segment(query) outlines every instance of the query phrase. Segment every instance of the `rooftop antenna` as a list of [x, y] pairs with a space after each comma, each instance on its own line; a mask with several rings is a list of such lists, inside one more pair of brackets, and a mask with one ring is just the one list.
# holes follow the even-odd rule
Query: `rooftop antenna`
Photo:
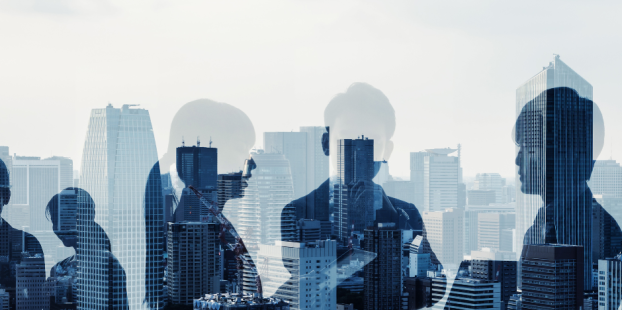
[[183, 135], [182, 137], [182, 147], [186, 146], [185, 145], [185, 141]]
[[200, 138], [201, 137], [197, 136], [197, 147], [200, 147]]
[[210, 135], [209, 146], [210, 149], [212, 146], [212, 140]]

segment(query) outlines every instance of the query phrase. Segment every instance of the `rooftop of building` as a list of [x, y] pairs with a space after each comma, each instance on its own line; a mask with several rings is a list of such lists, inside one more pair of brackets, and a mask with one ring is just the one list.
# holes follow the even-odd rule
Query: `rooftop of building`
[[195, 300], [195, 304], [204, 302], [208, 304], [212, 303], [214, 304], [245, 305], [277, 304], [286, 302], [280, 299], [276, 298], [260, 298], [252, 294], [228, 293], [217, 293], [215, 294], [206, 294], [202, 297]]

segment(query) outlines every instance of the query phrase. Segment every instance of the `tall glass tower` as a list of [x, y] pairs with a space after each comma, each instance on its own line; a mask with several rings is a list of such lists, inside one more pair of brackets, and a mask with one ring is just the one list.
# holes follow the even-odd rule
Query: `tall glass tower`
[[[80, 184], [91, 196], [95, 204], [95, 222], [100, 225], [108, 236], [112, 252], [120, 263], [109, 268], [124, 269], [126, 276], [127, 298], [129, 309], [162, 309], [163, 287], [163, 215], [162, 188], [159, 165], [154, 136], [148, 111], [125, 105], [120, 109], [116, 108], [109, 104], [105, 109], [92, 109], [83, 151]], [[99, 276], [95, 272], [79, 274], [78, 289], [78, 309], [105, 309], [122, 308], [117, 304], [121, 299], [122, 281], [109, 283], [107, 278]], [[78, 264], [85, 266], [92, 264], [98, 264], [109, 258], [97, 251], [81, 250], [78, 246]], [[78, 228], [78, 242], [90, 238], [89, 245], [98, 240], [105, 242], [103, 234]], [[121, 274], [123, 270], [114, 270], [114, 274]]]
[[[593, 155], [593, 86], [555, 56], [554, 60], [545, 68], [518, 88], [516, 94], [516, 110], [517, 116], [516, 137], [520, 137], [517, 149], [517, 162], [516, 244], [522, 249], [522, 245], [552, 243], [583, 246], [585, 252], [584, 259], [584, 266], [592, 266], [591, 232], [592, 198], [584, 183], [589, 179]], [[592, 286], [592, 277], [591, 268], [585, 268], [583, 277], [585, 289], [590, 290]]]

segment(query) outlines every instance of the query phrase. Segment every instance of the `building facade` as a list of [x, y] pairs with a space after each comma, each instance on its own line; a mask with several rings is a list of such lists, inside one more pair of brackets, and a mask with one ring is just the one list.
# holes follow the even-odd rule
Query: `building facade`
[[534, 309], [579, 309], [583, 306], [584, 284], [583, 274], [584, 269], [583, 248], [579, 246], [552, 244], [542, 245], [524, 245], [521, 260], [522, 304], [522, 309], [527, 310]]
[[456, 149], [445, 148], [447, 149], [431, 149], [425, 150], [430, 154], [424, 160], [423, 183], [423, 193], [424, 197], [423, 204], [423, 210], [428, 211], [441, 211], [447, 208], [454, 208], [458, 207], [458, 189], [460, 170], [460, 162], [458, 157], [448, 155], [456, 151]]
[[[337, 280], [337, 268], [336, 264], [337, 252], [337, 242], [330, 240], [312, 242], [277, 242], [273, 245], [262, 247], [259, 254], [258, 265], [258, 271], [261, 277], [264, 296], [269, 296], [287, 302], [291, 310], [310, 309], [335, 309], [337, 300], [336, 290]], [[288, 279], [284, 284], [281, 279]]]
[[167, 281], [168, 297], [172, 304], [181, 304], [190, 305], [204, 294], [212, 294], [220, 292], [221, 267], [220, 250], [220, 241], [218, 237], [220, 230], [220, 224], [199, 222], [183, 222], [179, 223], [168, 223], [168, 231]]
[[374, 204], [376, 187], [370, 188], [366, 187], [374, 185], [369, 182], [365, 184], [366, 195], [362, 196], [356, 201], [349, 199], [350, 195], [349, 193], [359, 181], [371, 181], [374, 176], [374, 140], [363, 137], [359, 139], [342, 139], [338, 141], [337, 158], [337, 180], [334, 186], [335, 222], [335, 229], [338, 239], [343, 242], [347, 241], [351, 234], [352, 230], [362, 233], [366, 227], [373, 226], [373, 222], [375, 218]]
[[[80, 185], [93, 199], [95, 206], [95, 222], [101, 226], [109, 239], [112, 252], [120, 264], [114, 264], [113, 274], [118, 275], [124, 270], [127, 279], [126, 286], [127, 296], [130, 309], [142, 308], [146, 305], [152, 309], [161, 309], [163, 305], [163, 282], [164, 272], [162, 263], [164, 238], [164, 227], [162, 185], [153, 129], [148, 111], [125, 105], [120, 109], [108, 105], [105, 109], [92, 109], [83, 151], [80, 181]], [[78, 308], [104, 307], [121, 302], [123, 286], [122, 282], [110, 284], [106, 277], [99, 277], [90, 273], [79, 282]], [[88, 264], [108, 259], [108, 255], [100, 257], [105, 252], [80, 250], [77, 252], [79, 263]], [[99, 242], [101, 249], [105, 247], [104, 235], [100, 233], [81, 229], [79, 216], [78, 237], [93, 244]], [[86, 202], [87, 197], [78, 197], [79, 201]], [[102, 294], [111, 298], [101, 298]]]
[[423, 220], [426, 225], [426, 230], [423, 232], [425, 237], [429, 242], [437, 258], [441, 262], [433, 262], [436, 264], [440, 263], [445, 266], [452, 266], [457, 268], [463, 260], [463, 232], [464, 212], [460, 209], [455, 208], [442, 211], [429, 212], [431, 211], [423, 211], [422, 216]]
[[[521, 167], [541, 167], [537, 169], [532, 169], [521, 175], [516, 174], [517, 193], [517, 204], [516, 245], [555, 243], [583, 246], [585, 253], [583, 257], [585, 266], [592, 266], [592, 221], [585, 221], [592, 216], [592, 197], [581, 195], [583, 183], [589, 179], [588, 171], [593, 163], [593, 86], [556, 56], [551, 63], [516, 89], [516, 117], [522, 120], [516, 130], [516, 136], [525, 137], [522, 142], [523, 154], [530, 154], [522, 157]], [[586, 291], [592, 289], [592, 274], [590, 268], [585, 268], [583, 277]], [[556, 230], [555, 237], [538, 233], [546, 230], [547, 216], [550, 224], [554, 224]], [[542, 206], [549, 206], [547, 212], [539, 212]], [[568, 128], [580, 128], [580, 130], [568, 130]], [[533, 225], [532, 233], [526, 234]], [[517, 145], [516, 154], [521, 149]], [[576, 154], [572, 158], [566, 154]]]
[[402, 259], [402, 230], [396, 228], [395, 223], [378, 223], [378, 226], [365, 230], [364, 242], [364, 250], [377, 254], [376, 258], [364, 267], [364, 309], [401, 309], [403, 288]]

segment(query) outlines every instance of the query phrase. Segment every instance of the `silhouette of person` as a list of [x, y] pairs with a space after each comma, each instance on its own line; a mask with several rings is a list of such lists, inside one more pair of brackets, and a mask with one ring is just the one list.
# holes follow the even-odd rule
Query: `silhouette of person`
[[[354, 83], [346, 91], [335, 96], [325, 109], [324, 115], [326, 130], [321, 139], [322, 147], [325, 155], [330, 157], [333, 168], [336, 168], [338, 159], [336, 155], [337, 146], [340, 139], [355, 139], [360, 136], [364, 136], [374, 140], [374, 160], [376, 164], [373, 175], [369, 175], [352, 184], [348, 184], [349, 204], [354, 203], [356, 212], [360, 215], [362, 206], [367, 195], [379, 194], [381, 206], [376, 207], [375, 223], [395, 223], [397, 227], [425, 231], [425, 227], [420, 214], [414, 204], [387, 196], [383, 189], [372, 181], [374, 176], [378, 173], [381, 161], [389, 159], [394, 147], [391, 139], [395, 130], [395, 112], [387, 97], [379, 90], [365, 83]], [[321, 220], [328, 219], [329, 211], [328, 199], [322, 199], [329, 196], [330, 186], [330, 180], [326, 179], [317, 189], [293, 202], [295, 209], [296, 221], [305, 218]], [[277, 291], [276, 296], [288, 296], [291, 277]], [[429, 252], [433, 261], [438, 264], [435, 254], [430, 249], [429, 243], [426, 238], [423, 242], [425, 251]], [[283, 222], [290, 219], [285, 207], [281, 217]], [[357, 221], [363, 220], [359, 215]], [[405, 209], [410, 210], [407, 216]]]
[[[0, 261], [0, 285], [9, 292], [11, 309], [15, 309], [16, 303], [16, 280], [15, 271], [16, 265], [21, 262], [21, 255], [13, 255], [12, 251], [14, 250], [13, 242], [17, 239], [25, 240], [29, 243], [27, 247], [23, 244], [21, 248], [24, 249], [28, 248], [32, 250], [25, 253], [31, 256], [38, 255], [43, 255], [42, 247], [36, 238], [30, 234], [14, 228], [4, 219], [0, 217], [0, 234], [4, 236], [0, 242], [5, 243], [0, 247], [6, 250], [1, 254]], [[11, 197], [10, 174], [4, 162], [0, 159], [0, 214], [4, 208], [9, 202]], [[45, 269], [44, 262], [42, 259], [40, 268]]]
[[[95, 215], [95, 203], [87, 192], [79, 188], [67, 188], [63, 192], [74, 197], [77, 201], [77, 208], [73, 210], [69, 208], [61, 210], [60, 206], [63, 204], [58, 194], [53, 197], [46, 206], [46, 217], [53, 223], [53, 230], [65, 247], [72, 247], [76, 254], [71, 256], [56, 264], [50, 272], [50, 278], [55, 280], [55, 292], [65, 292], [60, 296], [55, 296], [55, 302], [58, 307], [66, 308], [63, 301], [63, 296], [67, 302], [77, 304], [82, 308], [94, 301], [84, 297], [91, 297], [104, 293], [108, 304], [116, 309], [128, 309], [125, 272], [111, 251], [110, 240], [102, 228], [94, 221]], [[85, 261], [85, 251], [96, 252], [97, 260]], [[77, 278], [79, 271], [81, 279]]]
[[[182, 198], [182, 192], [187, 186], [177, 173], [176, 150], [185, 139], [193, 139], [201, 137], [205, 140], [213, 141], [218, 149], [218, 172], [235, 172], [241, 170], [243, 164], [255, 142], [255, 131], [252, 123], [246, 114], [239, 109], [231, 105], [206, 99], [200, 99], [187, 103], [178, 110], [171, 124], [167, 151], [154, 166], [150, 174], [146, 188], [146, 193], [155, 188], [159, 188], [162, 195], [162, 189], [161, 175], [169, 178], [172, 182], [172, 191], [178, 199]], [[184, 221], [183, 208], [176, 208], [173, 214], [167, 214], [159, 228], [153, 226], [154, 233], [160, 236], [165, 236], [164, 227], [167, 221]], [[163, 238], [151, 238], [146, 235], [146, 245], [151, 248], [162, 247]], [[151, 309], [157, 308], [158, 300], [158, 295], [148, 293], [146, 300], [149, 304]], [[164, 265], [154, 255], [147, 258], [147, 267]], [[154, 278], [146, 279], [146, 286], [153, 286], [158, 281]], [[147, 226], [151, 217], [146, 213], [145, 218]], [[146, 288], [146, 292], [156, 292], [157, 288], [153, 289]], [[179, 201], [179, 205], [183, 205], [183, 201]]]
[[[160, 160], [161, 173], [169, 175], [177, 198], [182, 199], [181, 191], [190, 184], [186, 184], [177, 174], [176, 150], [184, 139], [194, 139], [198, 137], [209, 138], [218, 150], [218, 173], [240, 171], [255, 142], [255, 131], [252, 122], [244, 112], [231, 105], [206, 99], [199, 99], [183, 105], [176, 114], [171, 124], [167, 151]], [[174, 221], [183, 220], [183, 210], [178, 208], [173, 216]]]
[[[340, 139], [354, 139], [363, 136], [374, 140], [374, 159], [375, 163], [374, 176], [370, 175], [365, 179], [349, 185], [351, 189], [349, 192], [352, 198], [359, 203], [369, 191], [380, 188], [382, 206], [376, 215], [377, 220], [387, 222], [394, 222], [402, 228], [409, 228], [417, 230], [423, 230], [423, 221], [414, 204], [390, 197], [378, 186], [374, 184], [372, 179], [379, 172], [380, 162], [390, 159], [394, 146], [392, 139], [395, 129], [395, 112], [387, 97], [379, 90], [365, 83], [354, 83], [346, 91], [335, 96], [329, 103], [325, 109], [324, 116], [326, 131], [322, 136], [321, 141], [324, 154], [330, 157], [333, 170], [337, 168], [337, 144]], [[318, 188], [307, 195], [294, 201], [297, 220], [302, 218], [324, 220], [328, 220], [329, 212], [328, 200], [322, 197], [328, 197], [330, 188], [328, 178]], [[409, 217], [402, 210], [408, 210]]]
[[593, 156], [595, 139], [601, 139], [603, 130], [602, 116], [597, 107], [591, 100], [580, 96], [575, 89], [565, 87], [547, 89], [524, 106], [516, 122], [515, 139], [519, 148], [515, 163], [517, 165], [521, 192], [530, 195], [539, 195], [542, 200], [542, 205], [539, 209], [532, 225], [525, 233], [523, 244], [535, 244], [554, 243], [584, 246], [586, 290], [591, 287], [592, 265], [599, 257], [592, 257], [592, 244], [595, 237], [592, 233], [592, 222], [593, 214], [600, 214], [602, 220], [608, 222], [609, 230], [603, 233], [604, 241], [600, 245], [603, 249], [600, 254], [601, 258], [611, 257], [622, 251], [622, 233], [618, 224], [608, 212], [594, 199], [588, 184], [595, 163]]

